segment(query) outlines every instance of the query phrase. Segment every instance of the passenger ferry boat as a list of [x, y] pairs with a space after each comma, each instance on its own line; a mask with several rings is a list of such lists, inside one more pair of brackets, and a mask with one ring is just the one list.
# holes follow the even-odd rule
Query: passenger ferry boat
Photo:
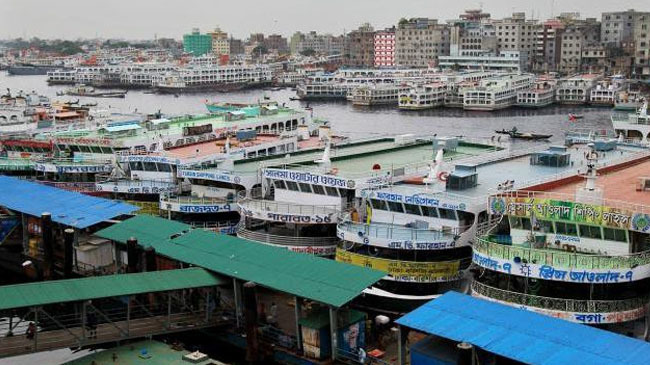
[[556, 93], [556, 102], [560, 104], [586, 104], [590, 101], [591, 91], [602, 78], [602, 75], [593, 74], [581, 74], [562, 79], [558, 81]]
[[463, 110], [491, 111], [510, 107], [516, 104], [519, 91], [528, 89], [534, 84], [534, 75], [530, 74], [510, 74], [482, 80], [477, 87], [466, 89], [463, 96]]
[[182, 68], [176, 71], [169, 72], [162, 76], [160, 81], [156, 82], [153, 86], [156, 91], [162, 93], [178, 93], [194, 91], [213, 90], [219, 90], [223, 91], [234, 90], [251, 87], [270, 85], [272, 82], [272, 73], [269, 67], [265, 65], [230, 65], [228, 66], [194, 66]]
[[614, 106], [617, 98], [621, 91], [625, 89], [627, 85], [626, 79], [613, 77], [606, 80], [602, 80], [597, 83], [595, 88], [591, 90], [589, 101], [591, 105]]
[[623, 135], [625, 139], [628, 139], [638, 141], [642, 143], [648, 143], [650, 140], [650, 117], [647, 112], [648, 102], [644, 101], [641, 107], [635, 113], [613, 113], [611, 117], [612, 122], [615, 132], [619, 135]]
[[636, 111], [642, 106], [645, 99], [640, 91], [633, 91], [628, 89], [628, 90], [619, 91], [616, 96], [614, 103], [614, 110], [630, 111], [628, 110]]
[[400, 93], [398, 101], [398, 108], [404, 110], [422, 110], [429, 109], [444, 105], [446, 94], [447, 96], [447, 84], [440, 82], [432, 83], [412, 86], [407, 91]]
[[366, 85], [355, 88], [351, 93], [352, 104], [361, 106], [384, 105], [393, 105], [398, 104], [399, 95], [406, 92], [411, 88], [407, 85], [403, 84], [392, 84], [376, 85]]
[[617, 160], [606, 162], [612, 156], [625, 154], [621, 144], [595, 143], [590, 145], [582, 160], [581, 175], [570, 178], [494, 194], [488, 199], [489, 213], [499, 218], [500, 222], [490, 231], [478, 236], [474, 245], [473, 261], [477, 268], [472, 286], [472, 295], [574, 322], [592, 325], [636, 336], [650, 329], [646, 320], [644, 331], [642, 320], [647, 314], [650, 276], [649, 193], [650, 182], [646, 176], [650, 170], [649, 153], [643, 148], [639, 153]]
[[547, 79], [539, 79], [535, 81], [533, 88], [522, 90], [517, 93], [517, 101], [516, 105], [520, 107], [533, 108], [538, 108], [545, 107], [552, 104], [555, 98], [555, 93], [556, 81]]

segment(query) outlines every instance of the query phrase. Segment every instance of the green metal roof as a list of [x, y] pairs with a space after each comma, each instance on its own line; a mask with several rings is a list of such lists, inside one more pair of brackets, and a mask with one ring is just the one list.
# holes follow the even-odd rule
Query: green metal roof
[[76, 279], [58, 280], [14, 285], [0, 286], [0, 310], [44, 305], [58, 303], [89, 300], [94, 299], [163, 291], [221, 285], [225, 282], [203, 268], [190, 268], [188, 269], [155, 271], [149, 272], [100, 276]]
[[138, 215], [134, 217], [99, 231], [95, 235], [118, 242], [125, 243], [129, 238], [133, 237], [137, 239], [140, 245], [147, 247], [158, 242], [168, 240], [174, 235], [190, 230], [191, 226], [180, 222], [147, 215]]
[[339, 262], [332, 260], [290, 251], [285, 249], [257, 243], [235, 237], [198, 230], [194, 230], [175, 239], [154, 245], [157, 252], [165, 256], [245, 281], [251, 281], [269, 288], [337, 307], [342, 306], [356, 297], [365, 289], [382, 278], [386, 274], [380, 271]]

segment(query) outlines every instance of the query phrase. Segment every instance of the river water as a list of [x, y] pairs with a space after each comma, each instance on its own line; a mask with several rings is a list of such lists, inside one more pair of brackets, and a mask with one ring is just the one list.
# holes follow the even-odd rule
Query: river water
[[[516, 126], [520, 131], [548, 134], [552, 134], [551, 143], [563, 143], [565, 130], [577, 128], [611, 129], [611, 108], [601, 108], [577, 106], [552, 106], [541, 109], [530, 109], [514, 108], [493, 112], [479, 112], [465, 111], [461, 109], [441, 108], [425, 111], [401, 111], [394, 107], [383, 106], [371, 107], [358, 107], [344, 101], [314, 101], [310, 102], [290, 101], [289, 97], [295, 97], [295, 91], [289, 88], [279, 90], [249, 90], [227, 93], [207, 93], [183, 94], [178, 96], [150, 94], [140, 90], [131, 90], [124, 99], [81, 98], [81, 103], [98, 102], [100, 106], [125, 112], [134, 111], [150, 113], [158, 111], [169, 114], [203, 113], [207, 111], [204, 106], [204, 101], [243, 102], [254, 102], [267, 97], [292, 107], [303, 109], [308, 105], [312, 107], [314, 116], [330, 121], [334, 131], [355, 138], [392, 134], [412, 133], [420, 135], [436, 134], [449, 136], [488, 137], [495, 135], [494, 130]], [[49, 96], [54, 100], [76, 100], [77, 97], [57, 97], [56, 92], [64, 89], [68, 86], [47, 86], [46, 76], [9, 76], [4, 72], [0, 72], [0, 91], [4, 92], [9, 87], [13, 93], [21, 90], [28, 92], [34, 91]], [[569, 122], [568, 113], [583, 113], [585, 118], [576, 122]]]

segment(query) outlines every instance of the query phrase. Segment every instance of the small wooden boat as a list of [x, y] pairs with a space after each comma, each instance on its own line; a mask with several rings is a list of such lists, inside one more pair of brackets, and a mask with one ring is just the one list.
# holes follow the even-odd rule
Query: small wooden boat
[[549, 139], [552, 135], [545, 134], [525, 133], [519, 132], [515, 126], [510, 130], [503, 129], [494, 131], [498, 134], [503, 134], [507, 135], [511, 138], [515, 139], [534, 140], [542, 140]]
[[569, 113], [568, 116], [569, 120], [574, 121], [574, 120], [583, 119], [584, 117], [584, 115], [580, 114]]
[[301, 100], [300, 98], [296, 97], [289, 97], [289, 100], [292, 101], [297, 101]]

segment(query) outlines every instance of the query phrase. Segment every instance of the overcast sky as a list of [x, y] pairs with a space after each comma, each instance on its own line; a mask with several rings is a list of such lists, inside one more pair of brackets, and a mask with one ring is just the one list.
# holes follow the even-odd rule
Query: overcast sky
[[600, 12], [632, 9], [650, 12], [650, 0], [486, 0], [482, 1], [458, 0], [233, 0], [67, 0], [56, 1], [36, 0], [0, 0], [0, 38], [31, 37], [73, 39], [94, 37], [136, 39], [151, 39], [155, 36], [179, 39], [193, 27], [199, 27], [203, 32], [218, 26], [235, 37], [245, 38], [252, 32], [278, 33], [288, 36], [297, 30], [304, 31], [313, 30], [338, 34], [357, 27], [364, 22], [371, 22], [377, 29], [396, 24], [400, 17], [429, 17], [443, 20], [456, 18], [464, 9], [483, 7], [484, 11], [491, 13], [493, 18], [501, 18], [515, 11], [524, 11], [528, 17], [534, 12], [536, 18], [544, 19], [564, 11], [579, 11], [584, 17], [600, 17]]

